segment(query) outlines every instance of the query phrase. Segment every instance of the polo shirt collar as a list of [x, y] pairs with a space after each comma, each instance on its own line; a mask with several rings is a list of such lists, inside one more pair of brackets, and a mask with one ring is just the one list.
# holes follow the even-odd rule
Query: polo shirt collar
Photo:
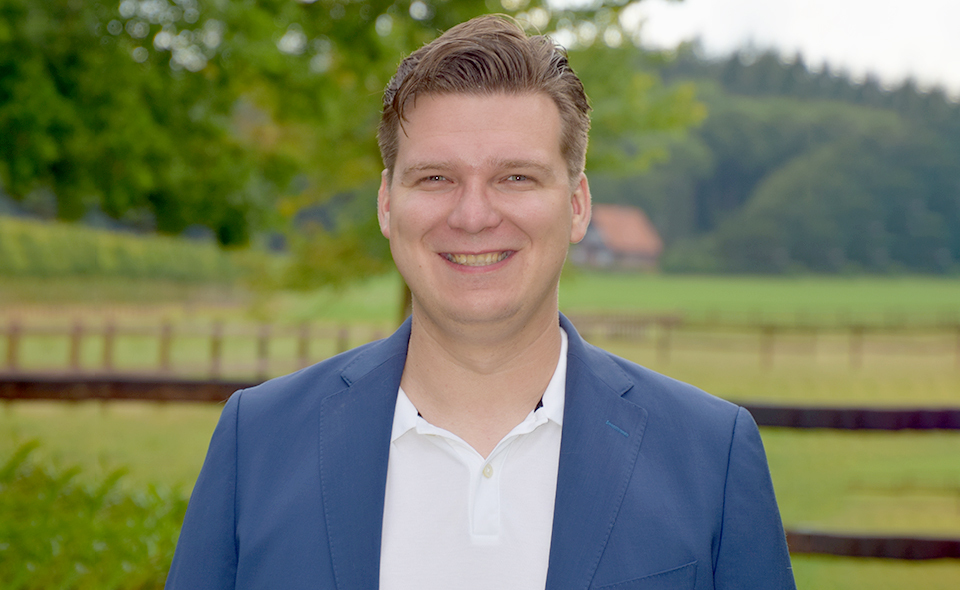
[[[562, 426], [565, 397], [565, 389], [568, 346], [568, 337], [566, 332], [561, 326], [561, 348], [556, 369], [543, 394], [540, 405], [527, 416], [512, 432], [520, 434], [516, 430], [530, 431], [548, 420]], [[408, 431], [415, 429], [419, 432], [436, 434], [435, 430], [441, 430], [429, 423], [420, 416], [418, 411], [401, 387], [398, 393], [391, 436], [391, 442], [395, 441]], [[520, 428], [529, 423], [528, 428]]]

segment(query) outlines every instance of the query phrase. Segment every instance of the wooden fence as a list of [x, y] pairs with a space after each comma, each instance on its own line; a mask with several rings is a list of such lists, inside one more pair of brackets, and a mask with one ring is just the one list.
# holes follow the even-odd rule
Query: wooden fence
[[[4, 351], [0, 368], [0, 399], [127, 400], [222, 402], [234, 391], [254, 384], [269, 376], [308, 365], [319, 359], [386, 335], [386, 327], [329, 326], [228, 325], [217, 321], [206, 325], [188, 325], [166, 322], [153, 326], [132, 325], [108, 321], [89, 326], [78, 320], [68, 325], [33, 325], [15, 319], [0, 328], [0, 350]], [[704, 342], [690, 344], [694, 334], [733, 334], [752, 336], [762, 366], [771, 367], [776, 355], [797, 351], [783, 347], [783, 342], [799, 334], [809, 339], [825, 333], [847, 340], [851, 368], [861, 365], [868, 338], [921, 332], [939, 337], [938, 353], [954, 354], [960, 369], [960, 325], [947, 323], [925, 326], [861, 325], [732, 324], [685, 321], [678, 316], [597, 315], [571, 318], [587, 339], [628, 341], [655, 346], [660, 362], [668, 362], [672, 351], [691, 346], [705, 347]], [[761, 406], [746, 405], [761, 426], [803, 428], [884, 429], [960, 429], [960, 409], [888, 409]], [[913, 537], [862, 536], [791, 530], [786, 533], [791, 552], [918, 560], [925, 559], [960, 558], [960, 539]], [[59, 341], [62, 357], [43, 366], [24, 350], [42, 339]], [[152, 341], [152, 352], [133, 365], [121, 362], [122, 341], [136, 338]], [[243, 362], [225, 351], [235, 341], [246, 341], [252, 349]], [[182, 340], [192, 340], [187, 361], [176, 358], [175, 350]], [[272, 354], [281, 345], [286, 350], [281, 354]]]
[[860, 369], [867, 354], [928, 355], [935, 354], [953, 356], [956, 367], [960, 368], [960, 319], [946, 314], [937, 321], [910, 322], [903, 316], [893, 316], [882, 322], [836, 321], [818, 324], [801, 315], [793, 317], [783, 316], [765, 319], [759, 314], [752, 318], [726, 318], [719, 316], [686, 317], [678, 315], [615, 314], [573, 315], [569, 317], [587, 340], [622, 341], [645, 344], [655, 349], [658, 363], [667, 364], [675, 350], [740, 351], [757, 355], [761, 368], [774, 367], [776, 357], [788, 355], [813, 355], [826, 339], [841, 347], [852, 369]]
[[[166, 321], [158, 325], [132, 325], [109, 321], [93, 325], [77, 321], [69, 325], [27, 324], [16, 319], [0, 328], [0, 345], [4, 351], [0, 372], [15, 374], [25, 372], [64, 372], [72, 374], [95, 373], [110, 374], [125, 373], [191, 376], [213, 379], [237, 375], [252, 377], [259, 380], [307, 366], [321, 359], [384, 336], [387, 331], [378, 327], [315, 325], [227, 324], [217, 321], [206, 324], [176, 324]], [[121, 362], [121, 342], [134, 339], [147, 340], [154, 353], [141, 353], [135, 361]], [[188, 353], [175, 360], [175, 345], [191, 340]], [[27, 354], [24, 349], [39, 342], [46, 343], [48, 352]], [[246, 354], [228, 354], [227, 348], [236, 343], [248, 345]], [[282, 355], [272, 352], [281, 340], [286, 349]]]
[[[65, 323], [29, 322], [15, 317], [0, 326], [0, 371], [11, 373], [30, 371], [103, 372], [128, 372], [213, 378], [238, 376], [262, 379], [300, 368], [354, 346], [385, 336], [390, 330], [390, 326], [285, 325], [209, 322], [203, 324], [167, 321], [150, 325], [108, 320], [86, 323], [79, 319]], [[906, 324], [832, 324], [828, 326], [785, 322], [757, 324], [687, 319], [674, 315], [599, 314], [570, 317], [586, 339], [600, 342], [619, 341], [653, 349], [658, 363], [666, 366], [675, 353], [688, 351], [735, 352], [756, 355], [761, 368], [774, 367], [777, 357], [812, 355], [829, 344], [835, 354], [845, 354], [852, 369], [861, 367], [866, 355], [932, 356], [953, 357], [955, 366], [960, 370], [960, 323]], [[132, 363], [122, 343], [137, 340], [149, 343], [150, 352], [141, 352]], [[40, 341], [47, 347], [42, 353], [29, 353]]]

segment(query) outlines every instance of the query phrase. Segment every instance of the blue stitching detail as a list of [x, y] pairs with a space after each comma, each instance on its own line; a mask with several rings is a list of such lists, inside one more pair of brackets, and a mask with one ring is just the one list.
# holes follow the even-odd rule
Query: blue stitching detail
[[630, 436], [629, 435], [628, 433], [615, 425], [608, 420], [605, 424], [609, 426], [617, 432], [626, 437]]

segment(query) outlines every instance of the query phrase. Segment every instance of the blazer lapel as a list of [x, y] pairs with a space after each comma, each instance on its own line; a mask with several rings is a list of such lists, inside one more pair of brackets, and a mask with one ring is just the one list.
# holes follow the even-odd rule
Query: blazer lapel
[[633, 385], [621, 369], [605, 355], [585, 344], [568, 320], [561, 315], [561, 323], [569, 336], [569, 348], [565, 403], [554, 518], [546, 588], [550, 590], [583, 589], [589, 586], [602, 554], [636, 463], [647, 418], [647, 411], [622, 397]]
[[361, 353], [341, 374], [346, 387], [322, 400], [320, 416], [319, 463], [322, 495], [332, 564], [338, 588], [342, 590], [376, 590], [379, 584], [379, 569], [382, 522], [388, 457], [395, 404], [405, 359], [410, 330], [409, 319], [393, 336]]

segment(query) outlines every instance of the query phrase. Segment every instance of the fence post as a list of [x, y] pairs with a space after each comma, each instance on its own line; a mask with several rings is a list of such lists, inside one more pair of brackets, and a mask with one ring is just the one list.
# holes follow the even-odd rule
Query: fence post
[[80, 367], [81, 346], [84, 329], [83, 325], [80, 321], [76, 321], [70, 334], [69, 363], [70, 369], [75, 372], [80, 372]]
[[849, 351], [851, 368], [858, 369], [862, 366], [863, 347], [864, 327], [861, 325], [850, 325], [850, 347]]
[[657, 343], [657, 356], [658, 364], [664, 365], [669, 362], [672, 337], [672, 322], [670, 318], [659, 317], [657, 321], [660, 329], [660, 333]]
[[299, 368], [304, 368], [310, 364], [309, 354], [310, 336], [310, 327], [307, 322], [303, 322], [300, 326], [298, 338], [298, 358]]
[[775, 343], [776, 327], [770, 324], [761, 326], [760, 343], [761, 367], [764, 369], [769, 369], [773, 366]]
[[[19, 347], [21, 331], [21, 324], [16, 320], [11, 320], [7, 334], [7, 356], [6, 361], [7, 369], [12, 372], [18, 370], [19, 358]], [[957, 338], [960, 339], [960, 333]]]
[[172, 326], [170, 319], [165, 319], [161, 325], [159, 345], [159, 368], [162, 373], [169, 373], [171, 369]]
[[960, 370], [960, 323], [955, 324], [956, 340], [956, 367]]
[[348, 350], [348, 345], [349, 331], [346, 326], [343, 326], [339, 329], [337, 337], [336, 350], [338, 354], [344, 352]]
[[258, 333], [257, 356], [257, 378], [263, 380], [267, 378], [269, 366], [269, 350], [270, 328], [270, 324], [261, 324]]
[[114, 353], [114, 348], [116, 328], [115, 324], [112, 318], [107, 321], [107, 322], [104, 328], [103, 337], [103, 369], [108, 372], [113, 369]]
[[211, 365], [210, 370], [212, 378], [217, 379], [221, 376], [222, 365], [221, 365], [223, 329], [223, 324], [221, 320], [218, 320], [213, 323], [211, 334], [210, 352], [211, 358]]

